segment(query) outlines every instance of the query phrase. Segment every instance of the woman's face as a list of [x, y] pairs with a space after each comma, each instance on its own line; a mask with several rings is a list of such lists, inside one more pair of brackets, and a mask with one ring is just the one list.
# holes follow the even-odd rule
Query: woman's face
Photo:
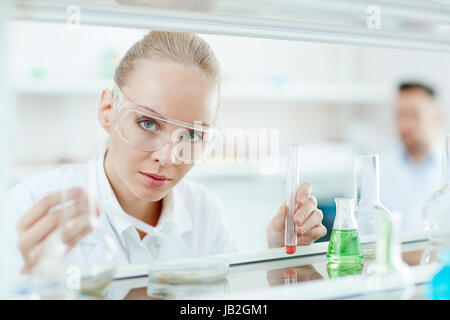
[[[196, 121], [200, 121], [204, 124], [211, 124], [217, 108], [218, 94], [217, 84], [209, 78], [197, 67], [164, 60], [159, 61], [149, 60], [142, 60], [135, 64], [132, 72], [125, 81], [121, 89], [126, 99], [135, 104], [148, 107], [163, 116], [192, 124]], [[113, 128], [114, 113], [112, 106], [113, 97], [110, 91], [104, 90], [98, 114], [101, 125], [110, 135], [107, 159], [110, 163], [108, 175], [114, 184], [114, 180], [122, 186], [112, 186], [120, 190], [124, 186], [139, 199], [150, 201], [160, 201], [185, 175], [192, 168], [193, 164], [183, 162], [173, 157], [172, 153], [173, 145], [170, 141], [155, 151], [143, 151], [127, 143]], [[153, 175], [162, 176], [168, 178], [161, 180]], [[173, 130], [177, 130], [174, 125]]]

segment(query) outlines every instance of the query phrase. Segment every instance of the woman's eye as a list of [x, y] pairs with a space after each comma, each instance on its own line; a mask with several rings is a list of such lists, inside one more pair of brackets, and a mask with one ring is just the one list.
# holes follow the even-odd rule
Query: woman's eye
[[154, 121], [150, 119], [145, 119], [147, 120], [142, 120], [138, 121], [139, 126], [145, 130], [152, 131], [156, 129], [157, 129], [157, 125], [156, 125], [155, 121]]
[[185, 138], [190, 142], [199, 142], [203, 140], [203, 135], [201, 133], [194, 131], [188, 131], [187, 133], [186, 131]]

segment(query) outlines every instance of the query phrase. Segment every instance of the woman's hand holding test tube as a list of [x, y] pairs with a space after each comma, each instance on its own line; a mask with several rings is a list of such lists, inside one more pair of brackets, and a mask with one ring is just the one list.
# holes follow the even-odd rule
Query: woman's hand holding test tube
[[[297, 245], [307, 245], [326, 235], [327, 230], [322, 224], [323, 215], [322, 211], [317, 208], [317, 201], [315, 197], [310, 195], [312, 191], [312, 187], [310, 183], [306, 182], [299, 185], [296, 192], [295, 199], [298, 208], [294, 214], [295, 229], [297, 233]], [[288, 207], [284, 204], [283, 204], [276, 215], [271, 221], [267, 228], [268, 248], [284, 247], [285, 218], [288, 212]]]

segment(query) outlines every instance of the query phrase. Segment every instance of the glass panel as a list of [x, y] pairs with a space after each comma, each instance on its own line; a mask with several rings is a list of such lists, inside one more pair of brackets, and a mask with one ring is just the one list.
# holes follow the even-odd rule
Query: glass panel
[[[63, 24], [22, 21], [11, 21], [13, 36], [9, 45], [13, 49], [11, 81], [16, 90], [18, 116], [14, 121], [14, 164], [12, 185], [65, 163], [85, 163], [91, 157], [95, 142], [103, 136], [96, 117], [96, 107], [103, 88], [111, 88], [113, 70], [127, 49], [149, 30], [110, 27], [114, 25], [147, 28], [157, 25], [170, 30], [187, 30], [271, 38], [277, 39], [242, 38], [218, 35], [200, 35], [213, 47], [223, 66], [223, 88], [221, 98], [220, 121], [226, 129], [246, 128], [249, 141], [263, 130], [270, 136], [274, 129], [277, 146], [274, 151], [277, 166], [273, 168], [262, 163], [246, 163], [250, 149], [233, 149], [233, 159], [241, 160], [221, 166], [198, 166], [186, 177], [198, 182], [215, 193], [223, 202], [225, 215], [233, 230], [243, 253], [267, 249], [266, 228], [285, 198], [286, 168], [287, 160], [284, 145], [299, 141], [302, 145], [302, 181], [311, 182], [328, 231], [318, 242], [328, 241], [335, 216], [334, 197], [352, 197], [353, 155], [385, 151], [385, 147], [397, 138], [394, 113], [399, 79], [414, 73], [420, 79], [431, 79], [442, 96], [442, 106], [448, 105], [448, 82], [446, 78], [450, 71], [448, 53], [400, 50], [336, 44], [275, 40], [288, 39], [354, 43], [388, 44], [393, 32], [377, 42], [370, 36], [362, 37], [358, 28], [346, 39], [340, 31], [350, 32], [353, 22], [335, 17], [322, 21], [322, 16], [307, 10], [311, 37], [307, 39], [304, 24], [295, 30], [293, 20], [281, 17], [282, 12], [245, 10], [216, 14], [201, 12], [138, 8], [133, 6], [125, 10], [99, 1], [89, 2], [79, 1], [82, 27], [75, 31]], [[402, 192], [413, 186], [420, 186], [429, 191], [435, 186], [430, 174], [426, 184], [411, 183], [410, 178], [398, 177], [396, 173], [406, 174], [410, 161], [403, 157], [401, 163], [389, 172], [380, 172], [380, 184], [387, 186], [399, 182], [400, 186], [393, 189], [382, 188], [381, 200], [389, 208], [415, 218], [405, 219], [405, 230], [416, 226], [421, 198]], [[16, 1], [16, 17], [48, 21], [76, 22], [76, 8], [68, 8], [53, 1], [40, 2]], [[412, 36], [425, 36], [421, 30], [399, 38], [395, 45], [410, 48]], [[444, 16], [433, 20], [424, 5], [423, 11], [416, 15], [433, 24], [446, 22]], [[437, 49], [447, 41], [439, 42], [430, 35], [429, 48]], [[295, 281], [294, 272], [288, 272], [287, 283]], [[320, 268], [326, 267], [324, 254], [320, 256]], [[384, 170], [390, 162], [383, 159], [380, 171]], [[233, 132], [224, 131], [225, 138], [233, 138]], [[434, 157], [424, 164], [434, 168]], [[329, 34], [330, 29], [339, 24], [335, 33]], [[402, 6], [401, 15], [410, 12]], [[302, 263], [294, 266], [304, 266], [316, 262]], [[429, 4], [430, 8], [437, 8], [438, 4]], [[99, 24], [108, 26], [93, 26], [88, 24]]]
[[12, 249], [10, 245], [11, 241], [11, 233], [14, 228], [12, 220], [7, 208], [7, 198], [6, 194], [9, 187], [10, 172], [9, 167], [10, 162], [11, 122], [12, 100], [10, 99], [7, 81], [5, 74], [9, 73], [6, 67], [6, 61], [8, 50], [4, 50], [6, 41], [6, 14], [10, 9], [10, 1], [0, 1], [0, 48], [3, 48], [0, 51], [0, 251], [3, 257], [0, 261], [0, 299], [4, 299], [10, 297], [10, 285], [15, 277], [11, 277], [12, 272], [10, 266]]

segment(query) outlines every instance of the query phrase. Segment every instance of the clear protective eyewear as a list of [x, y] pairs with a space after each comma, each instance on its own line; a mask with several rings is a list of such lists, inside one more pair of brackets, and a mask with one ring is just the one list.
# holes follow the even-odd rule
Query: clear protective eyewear
[[127, 143], [139, 149], [146, 151], [154, 151], [159, 149], [164, 146], [169, 142], [173, 144], [172, 153], [172, 159], [178, 159], [185, 163], [193, 163], [200, 160], [207, 146], [211, 142], [218, 131], [214, 126], [202, 125], [202, 121], [195, 121], [194, 124], [172, 119], [153, 111], [148, 107], [134, 104], [126, 99], [117, 84], [114, 83], [113, 88], [114, 103], [113, 106], [115, 114], [114, 124], [114, 128]]

